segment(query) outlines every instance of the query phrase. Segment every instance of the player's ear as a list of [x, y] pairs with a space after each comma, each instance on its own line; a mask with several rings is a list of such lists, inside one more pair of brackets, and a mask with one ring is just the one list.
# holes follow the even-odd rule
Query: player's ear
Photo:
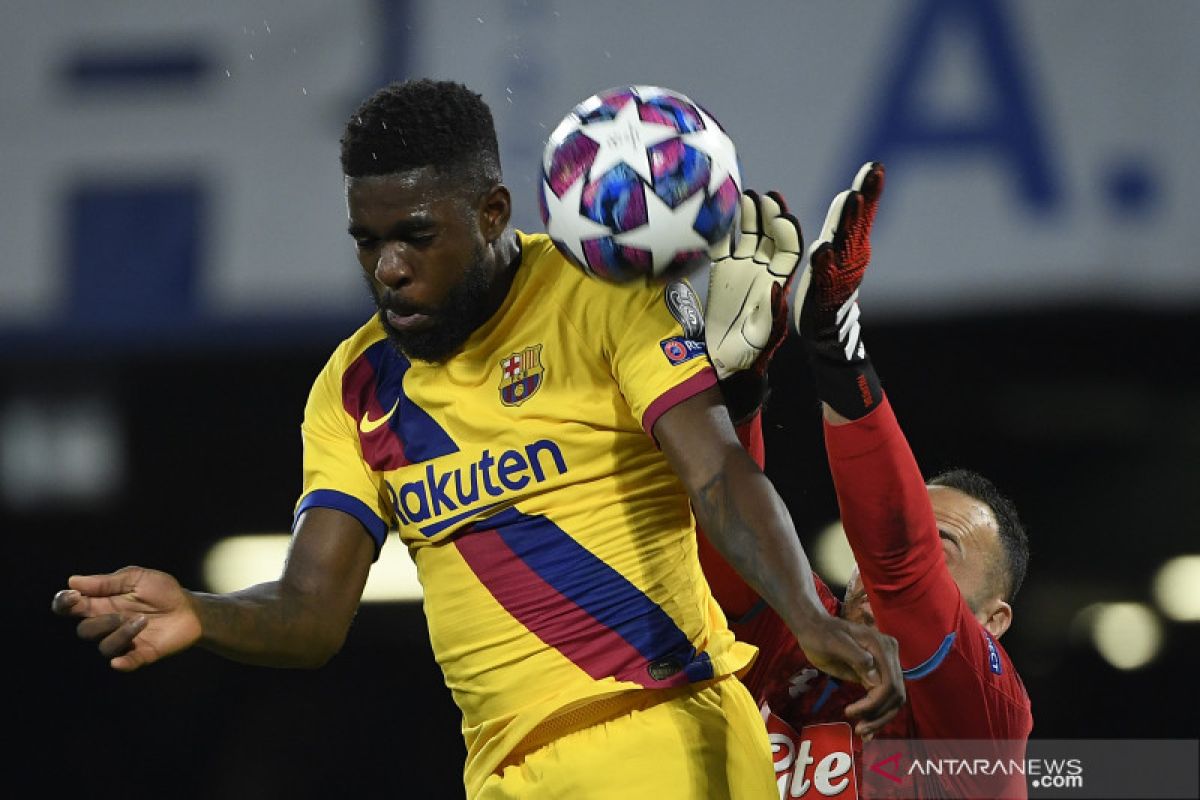
[[497, 182], [483, 194], [479, 207], [478, 218], [481, 232], [487, 242], [491, 243], [499, 239], [507, 227], [510, 219], [512, 210], [510, 193], [507, 187]]
[[1012, 610], [1010, 605], [1006, 602], [997, 598], [980, 612], [979, 617], [986, 630], [995, 638], [999, 639], [1012, 623]]

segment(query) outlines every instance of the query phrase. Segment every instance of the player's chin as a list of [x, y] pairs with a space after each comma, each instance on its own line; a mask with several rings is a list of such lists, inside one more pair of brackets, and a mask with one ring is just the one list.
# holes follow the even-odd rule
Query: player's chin
[[441, 324], [436, 318], [430, 316], [428, 324], [401, 331], [390, 325], [385, 325], [385, 331], [390, 342], [404, 356], [428, 362], [439, 363], [446, 361], [459, 351], [471, 331], [458, 331], [457, 326]]

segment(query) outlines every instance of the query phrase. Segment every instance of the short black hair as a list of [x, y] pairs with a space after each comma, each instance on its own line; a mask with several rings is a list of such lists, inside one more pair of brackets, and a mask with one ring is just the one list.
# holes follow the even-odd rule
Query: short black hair
[[1003, 582], [1001, 596], [1007, 602], [1011, 602], [1022, 585], [1027, 570], [1030, 553], [1027, 533], [1018, 515], [1015, 504], [996, 487], [994, 483], [979, 473], [967, 469], [955, 468], [940, 473], [926, 482], [930, 486], [940, 486], [955, 489], [988, 506], [991, 510], [997, 522], [999, 538], [1006, 569], [1006, 578]]
[[482, 192], [501, 181], [499, 147], [491, 110], [481, 96], [460, 83], [423, 78], [391, 83], [369, 96], [348, 119], [341, 142], [341, 165], [345, 177], [360, 177], [391, 174], [432, 166], [437, 173], [462, 182], [465, 188]]

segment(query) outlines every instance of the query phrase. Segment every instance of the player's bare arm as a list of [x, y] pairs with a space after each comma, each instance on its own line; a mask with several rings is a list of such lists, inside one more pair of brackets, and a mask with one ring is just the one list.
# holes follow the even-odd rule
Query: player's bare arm
[[[774, 190], [763, 194], [747, 189], [740, 198], [737, 237], [733, 231], [710, 250], [711, 265], [704, 314], [706, 346], [717, 374], [728, 411], [743, 447], [761, 470], [764, 464], [761, 411], [768, 392], [766, 372], [774, 354], [787, 335], [787, 296], [802, 254], [803, 236], [798, 220], [791, 214], [783, 196]], [[750, 611], [759, 601], [759, 596], [734, 569], [711, 546], [701, 524], [698, 548], [701, 564], [715, 598], [726, 612], [738, 618]]]
[[132, 566], [107, 574], [70, 577], [67, 589], [56, 594], [51, 605], [55, 613], [82, 619], [76, 629], [80, 637], [97, 643], [98, 649], [117, 671], [131, 671], [196, 645], [242, 663], [279, 667], [318, 667], [339, 651], [357, 608], [373, 557], [373, 544], [357, 520], [339, 511], [318, 508], [307, 511], [298, 522], [281, 579], [222, 595], [187, 591], [169, 573]]
[[722, 555], [782, 617], [813, 662], [829, 673], [868, 686], [868, 696], [851, 712], [860, 717], [858, 732], [867, 736], [892, 717], [906, 698], [894, 640], [888, 636], [828, 615], [817, 598], [809, 564], [783, 500], [737, 439], [719, 390], [713, 388], [682, 402], [660, 417], [653, 432], [688, 492], [699, 522]]

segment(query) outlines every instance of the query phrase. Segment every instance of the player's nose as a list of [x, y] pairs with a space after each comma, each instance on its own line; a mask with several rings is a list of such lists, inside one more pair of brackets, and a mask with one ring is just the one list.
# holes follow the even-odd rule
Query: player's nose
[[395, 242], [388, 242], [381, 247], [375, 269], [375, 277], [381, 284], [394, 288], [407, 284], [412, 280], [413, 271], [402, 246]]

